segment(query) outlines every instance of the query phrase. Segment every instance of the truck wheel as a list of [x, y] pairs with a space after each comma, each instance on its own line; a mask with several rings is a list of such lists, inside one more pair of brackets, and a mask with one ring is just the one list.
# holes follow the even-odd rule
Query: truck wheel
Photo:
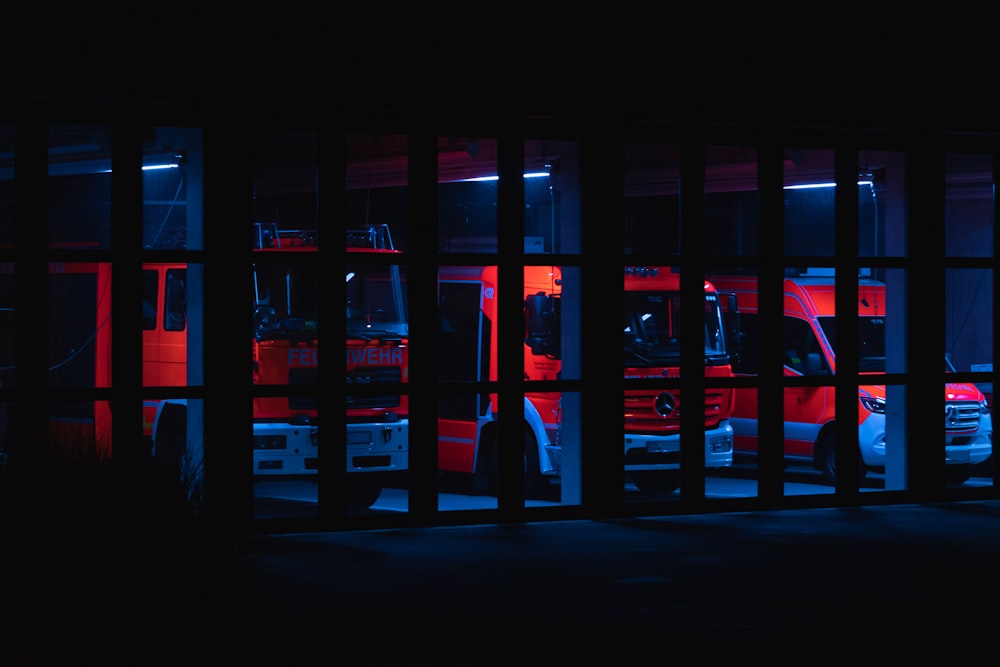
[[680, 486], [680, 470], [669, 470], [667, 471], [638, 471], [631, 473], [631, 479], [641, 493], [645, 494], [668, 495], [674, 493]]
[[470, 492], [476, 495], [497, 495], [498, 491], [499, 465], [497, 440], [494, 429], [484, 430], [480, 439], [480, 448], [477, 456], [475, 469], [470, 484]]
[[155, 441], [155, 449], [151, 463], [154, 471], [173, 481], [180, 481], [180, 462], [187, 448], [186, 443], [187, 431], [186, 408], [179, 405], [166, 405], [160, 419]]
[[[491, 431], [489, 439], [485, 433], [481, 439], [481, 450], [477, 462], [477, 468], [471, 483], [471, 491], [475, 493], [496, 496], [499, 492], [499, 449], [496, 439]], [[524, 478], [525, 498], [536, 498], [541, 493], [543, 480], [540, 470], [537, 442], [532, 432], [525, 426], [523, 442]]]
[[384, 475], [380, 473], [360, 473], [348, 473], [348, 497], [347, 502], [349, 510], [355, 511], [367, 509], [376, 502], [382, 491], [384, 484]]
[[540, 468], [537, 442], [531, 430], [526, 425], [524, 437], [524, 476], [525, 498], [539, 498], [543, 493], [543, 478], [540, 472]]
[[[822, 475], [824, 483], [833, 486], [836, 482], [836, 435], [835, 431], [830, 431], [822, 440], [816, 460], [816, 466], [820, 471]], [[859, 465], [858, 468], [858, 477], [859, 485], [866, 478], [867, 472], [867, 468], [858, 452]]]

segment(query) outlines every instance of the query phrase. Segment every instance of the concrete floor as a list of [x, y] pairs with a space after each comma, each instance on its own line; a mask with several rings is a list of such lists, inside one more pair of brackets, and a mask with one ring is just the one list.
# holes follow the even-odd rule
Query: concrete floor
[[121, 522], [80, 522], [6, 532], [0, 665], [614, 665], [632, 663], [672, 665], [830, 664], [873, 665], [900, 659], [994, 661], [1000, 650], [1000, 500], [837, 509], [810, 509], [704, 515], [259, 536], [226, 542], [182, 526], [132, 529]]

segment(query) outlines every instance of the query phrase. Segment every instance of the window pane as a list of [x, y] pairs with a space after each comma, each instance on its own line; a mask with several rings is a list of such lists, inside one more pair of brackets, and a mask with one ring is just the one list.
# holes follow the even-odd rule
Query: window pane
[[993, 257], [994, 203], [992, 156], [987, 154], [948, 154], [946, 172], [945, 251], [948, 257]]
[[[300, 230], [303, 235], [300, 239], [318, 243], [317, 191], [318, 176], [318, 136], [316, 132], [291, 130], [268, 129], [258, 131], [254, 145], [255, 153], [253, 162], [252, 207], [253, 222], [276, 227], [282, 230]], [[255, 237], [251, 245], [258, 245]]]
[[49, 264], [49, 278], [48, 383], [51, 388], [80, 388], [109, 387], [111, 378], [111, 264], [102, 262], [54, 262]]
[[451, 137], [439, 139], [438, 167], [439, 245], [442, 252], [474, 252], [495, 253], [497, 248], [497, 140], [487, 138]]
[[408, 140], [405, 135], [350, 133], [347, 137], [346, 196], [347, 200], [346, 225], [347, 230], [359, 230], [385, 225], [394, 248], [404, 250], [410, 247], [409, 239], [410, 235], [408, 209]]
[[467, 391], [440, 391], [438, 398], [438, 468], [454, 483], [453, 489], [461, 493], [489, 494], [495, 498], [498, 492], [498, 477], [499, 455], [496, 424], [491, 416], [499, 410], [496, 393], [484, 383], [497, 381], [497, 334], [498, 330], [497, 267], [493, 266], [439, 266], [438, 283], [439, 328], [438, 333], [438, 377], [439, 382], [468, 385]]
[[625, 145], [625, 172], [624, 244], [626, 253], [656, 253], [677, 254], [680, 250], [678, 146], [669, 144], [653, 144], [631, 143]]
[[[968, 377], [973, 382], [951, 383], [946, 386], [946, 458], [953, 472], [949, 481], [959, 484], [966, 475], [981, 479], [979, 483], [992, 484], [992, 421], [990, 404], [992, 397], [992, 327], [993, 323], [992, 268], [952, 268], [945, 272], [947, 303], [945, 322], [945, 346], [949, 372], [978, 374]], [[980, 407], [985, 400], [987, 408]]]
[[710, 146], [706, 148], [705, 201], [705, 246], [708, 254], [723, 255], [756, 255], [759, 251], [759, 230], [757, 176], [757, 156], [755, 148], [727, 146]]
[[[319, 265], [300, 261], [294, 252], [275, 252], [256, 258], [253, 268], [253, 327], [251, 332], [253, 343], [253, 383], [255, 387], [275, 390], [256, 393], [253, 404], [254, 426], [254, 470], [256, 475], [315, 475], [318, 464], [314, 432], [318, 414], [318, 401], [313, 389], [318, 384], [318, 307]], [[270, 463], [264, 463], [260, 457], [265, 455]], [[266, 440], [268, 446], [260, 446]]]
[[200, 217], [201, 167], [201, 131], [196, 129], [156, 127], [150, 130], [152, 135], [145, 143], [143, 149], [143, 246], [148, 249], [203, 249]]
[[580, 200], [578, 146], [576, 142], [560, 141], [530, 140], [525, 143], [525, 253], [577, 253], [581, 251], [580, 234]]
[[908, 255], [906, 234], [908, 229], [906, 213], [905, 168], [904, 153], [898, 152], [864, 150], [859, 153], [858, 202], [858, 247], [860, 256], [884, 257], [889, 256], [899, 257]]
[[110, 126], [81, 124], [52, 124], [49, 128], [48, 194], [49, 212], [49, 237], [51, 247], [110, 248], [111, 173], [112, 132]]
[[835, 251], [835, 200], [834, 151], [813, 149], [788, 149], [785, 156], [784, 191], [784, 251], [786, 255], [819, 256], [833, 256]]
[[[699, 423], [706, 469], [729, 468], [733, 461], [733, 433], [729, 417], [733, 389], [728, 381], [732, 376], [721, 303], [714, 284], [703, 282], [702, 311], [694, 313], [696, 327], [686, 327], [681, 297], [681, 274], [669, 266], [633, 266], [625, 268], [623, 322], [624, 346], [624, 374], [628, 386], [625, 393], [625, 474], [641, 494], [662, 498], [675, 492], [680, 482], [682, 416], [693, 410], [704, 417], [690, 423]], [[694, 401], [680, 389], [682, 358], [685, 348], [699, 354], [707, 385], [703, 396], [694, 395]], [[689, 345], [683, 337], [685, 330], [698, 332], [698, 338]]]
[[410, 398], [407, 390], [410, 370], [408, 265], [402, 262], [409, 244], [408, 138], [404, 135], [352, 133], [347, 136], [346, 191], [346, 248], [348, 257], [346, 269], [346, 381], [345, 407], [348, 482], [352, 491], [348, 511], [408, 511], [409, 425]]
[[529, 499], [554, 500], [561, 488], [563, 502], [580, 503], [579, 475], [581, 466], [579, 442], [582, 420], [579, 395], [571, 392], [566, 394], [543, 387], [531, 388], [531, 383], [550, 383], [579, 377], [580, 367], [579, 319], [580, 315], [580, 269], [575, 267], [541, 266], [526, 266], [524, 277], [524, 377], [529, 386], [525, 394], [524, 418], [526, 426], [525, 443], [526, 482]]

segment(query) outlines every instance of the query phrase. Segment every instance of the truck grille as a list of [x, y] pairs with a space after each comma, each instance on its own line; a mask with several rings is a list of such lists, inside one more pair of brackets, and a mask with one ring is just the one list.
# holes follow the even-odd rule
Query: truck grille
[[950, 432], [961, 431], [974, 430], [978, 427], [980, 419], [980, 407], [978, 403], [972, 402], [949, 402], [945, 404], [945, 430]]
[[[674, 389], [667, 391], [654, 390], [650, 391], [644, 390], [625, 392], [625, 425], [627, 431], [640, 432], [677, 431], [680, 426], [680, 416], [683, 404], [678, 390]], [[716, 428], [720, 421], [725, 398], [723, 390], [709, 388], [705, 391], [704, 424], [706, 429]]]
[[[318, 382], [318, 369], [314, 367], [289, 368], [289, 385], [316, 385]], [[289, 399], [289, 408], [293, 410], [318, 410], [318, 399], [314, 396], [291, 396]]]
[[[367, 366], [354, 369], [347, 373], [347, 380], [348, 390], [352, 385], [363, 386], [394, 383], [400, 383], [402, 378], [401, 368], [397, 366], [375, 367]], [[355, 394], [347, 393], [346, 398], [346, 407], [350, 409], [393, 408], [400, 406], [400, 394]]]

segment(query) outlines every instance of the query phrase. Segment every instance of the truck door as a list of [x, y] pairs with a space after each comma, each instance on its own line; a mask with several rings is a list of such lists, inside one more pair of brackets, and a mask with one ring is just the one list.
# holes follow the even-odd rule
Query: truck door
[[185, 386], [187, 382], [186, 363], [187, 359], [186, 268], [182, 265], [147, 265], [143, 271], [143, 382], [145, 386]]
[[[815, 441], [822, 424], [833, 418], [835, 406], [833, 386], [818, 387], [786, 387], [784, 392], [785, 452], [788, 456], [811, 457]], [[784, 316], [784, 372], [786, 376], [804, 376], [829, 375], [830, 371], [816, 335], [809, 321], [796, 317]]]
[[[442, 382], [475, 382], [488, 380], [490, 361], [492, 322], [485, 316], [481, 304], [483, 284], [480, 280], [441, 280], [439, 286], [438, 374]], [[440, 394], [439, 399], [439, 465], [441, 469], [459, 472], [473, 472], [473, 467], [479, 418], [487, 414], [489, 407], [489, 395], [470, 393], [466, 394]]]

